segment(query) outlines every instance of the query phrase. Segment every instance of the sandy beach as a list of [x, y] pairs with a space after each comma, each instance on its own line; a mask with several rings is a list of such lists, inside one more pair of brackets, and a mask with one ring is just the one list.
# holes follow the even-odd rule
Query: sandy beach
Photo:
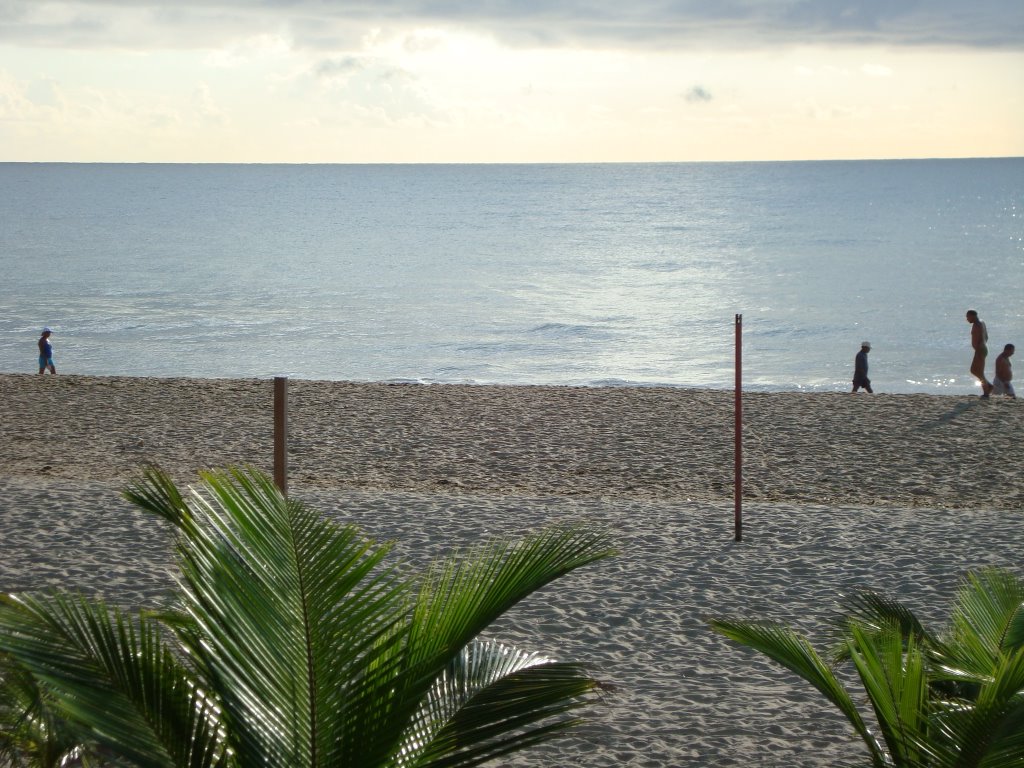
[[[489, 535], [515, 535], [555, 520], [591, 520], [611, 528], [622, 554], [561, 581], [511, 614], [495, 635], [590, 663], [615, 689], [588, 713], [590, 722], [573, 737], [515, 760], [512, 765], [665, 766], [829, 766], [856, 760], [862, 751], [843, 722], [809, 686], [707, 630], [705, 617], [735, 615], [778, 619], [797, 625], [824, 643], [824, 628], [841, 593], [859, 585], [892, 592], [932, 622], [942, 622], [957, 582], [968, 569], [995, 564], [1024, 574], [1023, 406], [1009, 399], [920, 395], [751, 393], [744, 397], [744, 541], [733, 541], [733, 394], [710, 390], [377, 384], [291, 380], [289, 384], [289, 491], [339, 520], [355, 522], [373, 537], [395, 540], [399, 555], [416, 565]], [[0, 591], [70, 587], [128, 604], [162, 599], [174, 577], [167, 530], [128, 506], [118, 494], [142, 464], [157, 463], [185, 484], [195, 481], [197, 469], [243, 463], [272, 468], [273, 388], [270, 380], [197, 380], [0, 374]]]

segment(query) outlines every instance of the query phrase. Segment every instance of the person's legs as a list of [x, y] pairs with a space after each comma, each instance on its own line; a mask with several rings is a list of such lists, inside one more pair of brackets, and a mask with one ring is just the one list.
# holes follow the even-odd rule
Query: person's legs
[[991, 393], [998, 395], [1004, 395], [1015, 399], [1015, 394], [1011, 383], [1002, 381], [1003, 380], [993, 377]]
[[970, 369], [971, 374], [975, 376], [981, 383], [983, 388], [983, 396], [988, 396], [991, 390], [991, 384], [985, 379], [984, 371], [986, 356], [985, 352], [976, 351]]

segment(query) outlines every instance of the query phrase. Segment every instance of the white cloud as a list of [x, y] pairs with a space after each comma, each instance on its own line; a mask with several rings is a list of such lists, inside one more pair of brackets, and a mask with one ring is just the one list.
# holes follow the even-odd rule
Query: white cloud
[[0, 69], [0, 121], [15, 122], [24, 122], [30, 120], [37, 107], [26, 96], [24, 84], [16, 80], [12, 75]]
[[893, 76], [893, 70], [887, 66], [875, 64], [866, 64], [861, 67], [861, 71], [867, 76], [872, 77], [886, 78]]
[[217, 124], [224, 124], [228, 122], [228, 117], [216, 101], [208, 84], [204, 82], [200, 82], [195, 89], [193, 98], [196, 113], [201, 121]]
[[239, 40], [233, 41], [209, 52], [204, 59], [204, 63], [209, 67], [229, 69], [243, 67], [251, 64], [255, 61], [286, 58], [291, 52], [291, 43], [282, 36], [269, 34], [262, 34]]

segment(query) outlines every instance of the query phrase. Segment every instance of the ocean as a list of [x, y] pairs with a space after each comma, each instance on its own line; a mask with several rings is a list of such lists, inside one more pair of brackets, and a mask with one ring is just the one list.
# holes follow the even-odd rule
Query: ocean
[[870, 373], [876, 392], [970, 394], [980, 391], [967, 371], [971, 356], [965, 310], [975, 307], [989, 326], [991, 361], [1006, 342], [1024, 343], [1024, 158], [894, 161], [549, 165], [256, 165], [0, 164], [0, 372], [37, 371], [35, 342], [43, 325], [52, 327], [57, 372], [99, 375], [304, 378], [334, 380], [732, 388], [736, 314], [742, 315], [744, 388], [756, 391], [846, 391], [861, 340], [871, 341]]

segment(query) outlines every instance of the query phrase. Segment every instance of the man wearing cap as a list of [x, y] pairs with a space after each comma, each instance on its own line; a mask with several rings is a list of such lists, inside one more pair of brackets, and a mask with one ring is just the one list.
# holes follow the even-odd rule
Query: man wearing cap
[[41, 336], [38, 341], [39, 355], [39, 374], [42, 375], [48, 367], [51, 374], [56, 374], [55, 366], [52, 357], [52, 345], [48, 339], [52, 333], [51, 329], [47, 327], [43, 329]]
[[874, 393], [868, 375], [868, 354], [871, 348], [870, 341], [862, 342], [860, 351], [855, 355], [855, 370], [853, 380], [853, 387], [852, 392], [856, 393], [860, 388], [864, 388], [868, 393]]

